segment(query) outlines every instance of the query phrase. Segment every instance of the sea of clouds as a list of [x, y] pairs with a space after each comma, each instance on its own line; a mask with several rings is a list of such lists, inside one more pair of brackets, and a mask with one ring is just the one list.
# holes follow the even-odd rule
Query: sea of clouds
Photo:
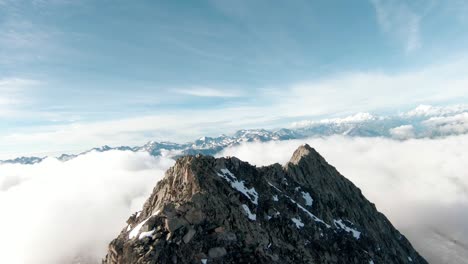
[[162, 178], [165, 170], [175, 162], [171, 159], [151, 156], [147, 153], [137, 153], [126, 151], [110, 151], [105, 153], [93, 152], [76, 158], [67, 162], [60, 162], [52, 157], [36, 165], [0, 165], [0, 207], [2, 214], [0, 221], [2, 232], [0, 239], [0, 263], [16, 264], [97, 263], [104, 256], [109, 242], [119, 234], [130, 214], [141, 209], [143, 203], [151, 192], [156, 182]]
[[[143, 152], [111, 151], [102, 153], [92, 152], [64, 163], [50, 158], [36, 165], [0, 164], [0, 226], [3, 230], [0, 239], [0, 262], [12, 264], [48, 264], [92, 261], [96, 263], [105, 255], [108, 243], [126, 226], [125, 221], [132, 213], [139, 210], [157, 182], [175, 161], [165, 157], [153, 157]], [[368, 199], [373, 202], [431, 263], [468, 263], [468, 169], [468, 134], [437, 139], [413, 139], [402, 141], [379, 138], [354, 138], [339, 136], [311, 139], [246, 144], [226, 149], [219, 156], [236, 156], [255, 165], [265, 165], [277, 162], [285, 164], [299, 144], [308, 143], [323, 155], [326, 160], [357, 185]]]

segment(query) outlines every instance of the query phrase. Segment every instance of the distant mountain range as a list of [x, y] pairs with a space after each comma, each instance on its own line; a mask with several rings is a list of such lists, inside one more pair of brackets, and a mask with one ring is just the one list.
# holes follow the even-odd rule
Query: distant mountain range
[[[93, 151], [98, 152], [103, 152], [111, 150], [122, 150], [138, 152], [145, 151], [154, 156], [161, 156], [178, 157], [183, 155], [194, 154], [214, 155], [225, 148], [248, 142], [262, 142], [332, 136], [333, 135], [342, 135], [352, 137], [381, 137], [402, 140], [414, 138], [434, 138], [468, 133], [468, 106], [460, 105], [448, 107], [438, 107], [422, 105], [408, 112], [392, 116], [378, 116], [367, 113], [358, 113], [354, 115], [342, 118], [326, 119], [315, 121], [306, 120], [294, 123], [289, 127], [275, 130], [255, 129], [246, 129], [240, 130], [231, 135], [221, 135], [217, 137], [203, 137], [191, 142], [186, 143], [160, 142], [151, 141], [141, 146], [122, 146], [114, 147], [106, 146], [98, 147], [76, 154], [63, 154], [55, 158], [64, 162]], [[38, 157], [30, 156], [0, 161], [0, 164], [36, 164], [48, 157]]]

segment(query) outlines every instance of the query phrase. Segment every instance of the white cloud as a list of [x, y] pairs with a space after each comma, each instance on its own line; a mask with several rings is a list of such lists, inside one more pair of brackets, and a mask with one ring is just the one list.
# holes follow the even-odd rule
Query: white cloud
[[443, 135], [456, 134], [463, 134], [468, 132], [468, 112], [467, 112], [449, 116], [444, 116], [432, 117], [422, 123], [427, 126], [432, 130]]
[[392, 136], [393, 137], [397, 139], [407, 139], [415, 137], [414, 128], [412, 125], [403, 125], [401, 126], [390, 129], [390, 133]]
[[[263, 94], [257, 95], [263, 99], [259, 103], [242, 102], [238, 104], [220, 105], [215, 111], [209, 107], [197, 110], [163, 109], [156, 114], [138, 113], [138, 115], [107, 120], [74, 122], [62, 125], [33, 126], [0, 133], [1, 155], [6, 156], [12, 152], [18, 153], [51, 152], [69, 150], [78, 151], [104, 144], [113, 145], [125, 145], [142, 144], [149, 140], [169, 140], [181, 142], [201, 136], [235, 132], [234, 130], [246, 128], [274, 128], [288, 126], [292, 120], [309, 119], [332, 116], [344, 116], [359, 112], [405, 108], [411, 105], [430, 104], [443, 104], [461, 101], [467, 97], [468, 78], [464, 69], [468, 68], [468, 58], [462, 57], [456, 61], [444, 62], [418, 70], [389, 74], [378, 72], [359, 72], [340, 74], [317, 80], [268, 89]], [[30, 104], [22, 103], [23, 119], [36, 124], [46, 118], [44, 113], [31, 111]], [[75, 117], [77, 113], [64, 113], [54, 109], [56, 115], [66, 118]], [[3, 111], [4, 116], [8, 116], [7, 112]], [[30, 96], [27, 100], [35, 100]], [[47, 118], [55, 117], [48, 114]], [[216, 100], [217, 96], [210, 99]]]
[[301, 144], [307, 142], [324, 156], [327, 161], [358, 186], [369, 200], [375, 203], [378, 209], [388, 216], [394, 225], [407, 235], [412, 244], [432, 263], [467, 263], [468, 255], [467, 245], [468, 241], [468, 179], [465, 166], [468, 160], [468, 135], [435, 139], [410, 139], [405, 141], [377, 138], [352, 138], [337, 136], [327, 138], [276, 142], [247, 144], [225, 150], [221, 155], [236, 156], [257, 165], [265, 165], [277, 162], [284, 163], [288, 161], [293, 151]]
[[242, 95], [237, 91], [233, 89], [229, 90], [225, 90], [209, 88], [205, 87], [191, 87], [193, 88], [181, 89], [176, 90], [177, 93], [182, 94], [199, 97], [238, 97]]
[[[112, 151], [103, 153], [92, 153], [64, 163], [51, 159], [35, 165], [0, 165], [0, 207], [6, 216], [0, 219], [0, 226], [5, 227], [0, 239], [1, 263], [65, 263], [78, 254], [83, 254], [92, 259], [98, 259], [105, 254], [107, 244], [125, 225], [125, 221], [132, 212], [138, 210], [166, 169], [174, 163], [171, 159], [151, 157], [146, 153]], [[246, 144], [225, 150], [221, 155], [236, 156], [257, 165], [264, 165], [276, 162], [285, 163], [300, 144], [307, 142], [314, 147], [333, 165], [356, 184], [371, 201], [375, 203], [427, 258], [432, 263], [461, 263], [468, 258], [466, 247], [459, 246], [468, 244], [468, 180], [464, 166], [468, 158], [468, 134], [440, 139], [412, 139], [404, 141], [376, 138], [352, 138], [337, 136], [329, 138]]]
[[447, 62], [416, 70], [390, 74], [379, 72], [356, 72], [340, 74], [315, 81], [293, 84], [278, 95], [275, 107], [266, 112], [280, 113], [291, 116], [322, 115], [333, 113], [347, 114], [378, 109], [397, 109], [403, 106], [425, 104], [438, 104], [466, 98], [466, 87], [468, 87], [468, 78], [464, 70], [468, 64], [468, 58], [462, 58], [456, 61]]
[[0, 240], [0, 262], [14, 264], [36, 263], [41, 264], [68, 263], [78, 255], [98, 262], [104, 256], [108, 244], [125, 225], [127, 218], [135, 211], [140, 209], [158, 180], [162, 177], [165, 170], [173, 164], [173, 160], [152, 157], [145, 153], [138, 153], [118, 151], [111, 151], [103, 153], [91, 153], [63, 163], [51, 158], [37, 165], [0, 165], [0, 207], [2, 211], [0, 222], [3, 231]]
[[419, 106], [412, 110], [407, 112], [408, 113], [402, 114], [411, 117], [422, 117], [439, 116], [443, 116], [457, 114], [459, 113], [468, 112], [468, 105], [463, 105], [443, 106], [419, 105]]
[[21, 78], [0, 78], [0, 117], [10, 117], [20, 111], [20, 105], [26, 103], [28, 100], [25, 94], [32, 87], [39, 84], [40, 82], [36, 80], [27, 79]]
[[333, 123], [338, 124], [342, 124], [359, 123], [374, 120], [378, 117], [376, 117], [369, 113], [361, 113], [363, 112], [359, 113], [342, 118], [320, 119], [322, 120], [317, 121], [313, 121], [305, 120], [297, 122], [294, 122], [290, 125], [295, 128], [304, 127], [305, 127], [318, 124], [329, 124]]
[[407, 53], [410, 52], [421, 47], [420, 24], [421, 16], [412, 11], [404, 1], [392, 0], [371, 0], [371, 2], [374, 6], [376, 13], [378, 23], [381, 29], [384, 33], [388, 34], [397, 41], [402, 42]]
[[140, 145], [150, 140], [158, 140], [182, 142], [192, 140], [197, 137], [232, 131], [243, 128], [255, 126], [269, 122], [273, 117], [268, 117], [261, 114], [254, 114], [262, 112], [257, 108], [226, 108], [216, 114], [210, 110], [201, 110], [177, 111], [173, 113], [162, 113], [158, 115], [152, 115], [95, 122], [75, 122], [71, 124], [48, 126], [37, 126], [29, 130], [19, 131], [15, 133], [0, 134], [0, 145], [3, 149], [0, 153], [0, 159], [13, 158], [19, 154], [24, 155], [34, 152], [47, 152], [68, 151], [77, 152], [105, 144], [114, 146], [127, 145]]

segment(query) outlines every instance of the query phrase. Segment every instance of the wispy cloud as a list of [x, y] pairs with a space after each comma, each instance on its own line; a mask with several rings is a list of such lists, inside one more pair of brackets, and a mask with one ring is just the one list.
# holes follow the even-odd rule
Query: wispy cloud
[[405, 2], [397, 0], [371, 0], [376, 12], [377, 20], [378, 24], [382, 31], [397, 41], [402, 43], [406, 52], [411, 52], [421, 47], [422, 43], [420, 30], [421, 16], [415, 13]]
[[[21, 8], [14, 8], [5, 13], [7, 14], [0, 22], [0, 65], [8, 66], [10, 69], [21, 70], [14, 67], [20, 63], [27, 63], [49, 59], [49, 55], [53, 52], [61, 51], [62, 49], [58, 42], [58, 31], [50, 26], [44, 26], [21, 15]], [[10, 9], [9, 5], [6, 4], [5, 10]]]
[[321, 115], [333, 113], [342, 113], [351, 114], [362, 111], [370, 111], [380, 109], [387, 109], [424, 104], [438, 104], [466, 98], [466, 88], [468, 84], [468, 79], [464, 70], [468, 65], [468, 60], [464, 58], [457, 61], [442, 62], [422, 69], [397, 73], [371, 72], [357, 72], [343, 73], [319, 80], [294, 84], [279, 93], [274, 107], [284, 115], [296, 116], [307, 115]]
[[[0, 144], [4, 153], [48, 152], [74, 149], [78, 151], [104, 144], [115, 145], [126, 145], [141, 144], [149, 140], [187, 141], [199, 136], [230, 133], [243, 128], [264, 128], [287, 127], [291, 122], [305, 119], [314, 120], [332, 117], [340, 117], [365, 111], [372, 112], [383, 110], [403, 110], [422, 104], [445, 104], [460, 103], [466, 99], [466, 89], [468, 82], [465, 71], [468, 64], [466, 58], [451, 62], [438, 64], [421, 70], [389, 74], [380, 72], [367, 72], [345, 73], [313, 81], [272, 88], [257, 96], [256, 103], [220, 105], [214, 110], [209, 106], [196, 109], [161, 109], [156, 113], [152, 112], [138, 113], [124, 117], [112, 117], [107, 120], [89, 121], [84, 117], [78, 122], [73, 122], [57, 125], [37, 125], [33, 127], [18, 129], [13, 132], [0, 132]], [[216, 100], [244, 95], [234, 90], [218, 90], [209, 88], [180, 89], [177, 96], [195, 97], [189, 99]], [[68, 119], [77, 114], [73, 112], [62, 113], [60, 109], [54, 111], [54, 115]], [[37, 117], [38, 113], [32, 113], [29, 109], [31, 120], [43, 120], [44, 115]], [[21, 111], [28, 111], [28, 105], [23, 103], [21, 107]], [[8, 93], [4, 100], [11, 100], [11, 93]]]
[[191, 87], [193, 88], [181, 89], [176, 90], [177, 93], [187, 95], [201, 97], [238, 97], [242, 96], [242, 94], [234, 89], [228, 89], [230, 90], [224, 89], [224, 90], [205, 87]]
[[[0, 133], [0, 143], [2, 150], [3, 158], [16, 156], [20, 153], [27, 155], [32, 152], [53, 152], [73, 149], [73, 152], [82, 151], [97, 146], [106, 144], [111, 145], [139, 145], [150, 140], [155, 140], [183, 142], [188, 141], [200, 136], [234, 132], [235, 130], [243, 128], [257, 127], [261, 124], [267, 124], [272, 121], [274, 117], [258, 114], [264, 111], [260, 108], [246, 107], [244, 108], [224, 108], [216, 112], [212, 110], [195, 110], [177, 111], [173, 113], [164, 113], [103, 121], [85, 122], [75, 122], [67, 124], [35, 126], [18, 130], [13, 133]], [[16, 154], [9, 157], [8, 152]]]
[[19, 78], [0, 78], [0, 117], [10, 117], [20, 110], [23, 104], [29, 100], [27, 95], [25, 95], [30, 88], [40, 83], [39, 81], [35, 80]]

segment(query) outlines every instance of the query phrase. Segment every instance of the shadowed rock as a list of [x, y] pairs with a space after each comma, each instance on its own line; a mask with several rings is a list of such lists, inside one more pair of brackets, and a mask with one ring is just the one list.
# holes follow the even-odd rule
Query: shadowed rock
[[103, 262], [107, 264], [142, 263], [351, 263], [427, 263], [412, 247], [408, 240], [394, 228], [384, 215], [378, 212], [373, 204], [366, 200], [359, 189], [345, 178], [310, 146], [304, 144], [295, 151], [290, 161], [284, 167], [278, 164], [258, 168], [233, 157], [216, 159], [209, 156], [186, 156], [178, 159], [175, 165], [166, 172], [166, 176], [158, 183], [140, 213], [132, 215], [128, 221], [128, 226], [110, 243], [108, 253]]

